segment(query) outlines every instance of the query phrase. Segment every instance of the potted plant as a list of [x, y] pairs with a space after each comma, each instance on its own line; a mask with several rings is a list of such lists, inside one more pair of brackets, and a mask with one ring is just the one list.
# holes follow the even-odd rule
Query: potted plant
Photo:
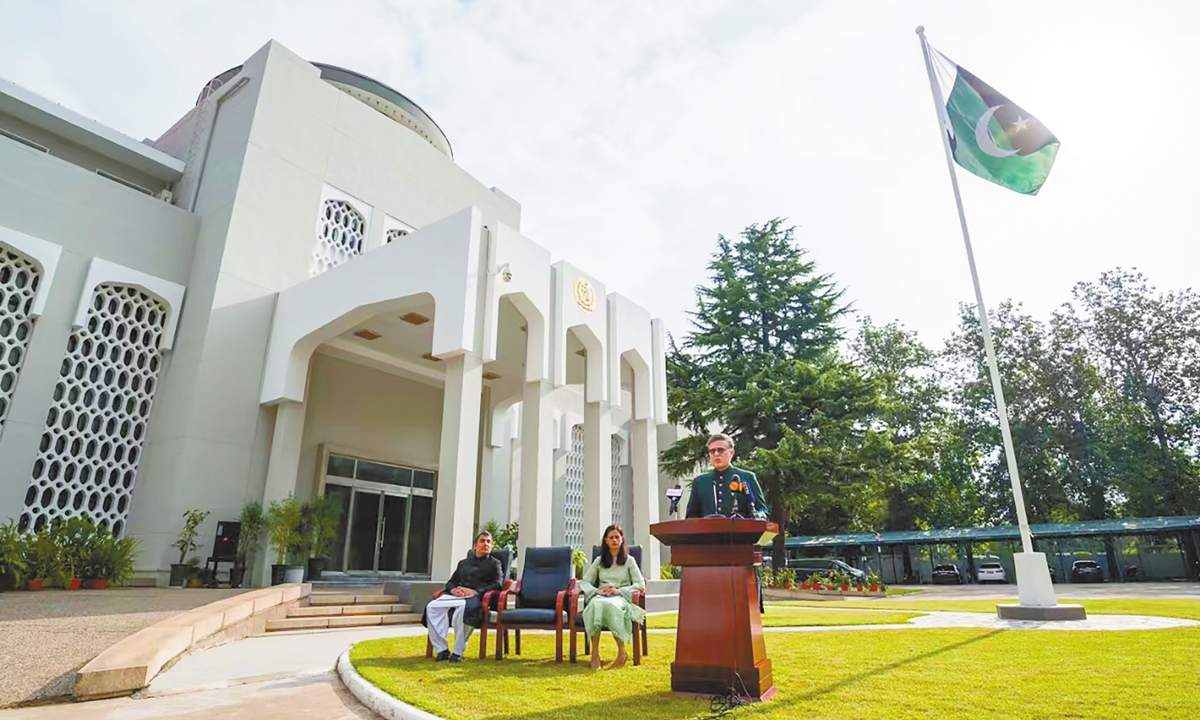
[[868, 574], [867, 581], [870, 593], [877, 594], [884, 594], [885, 592], [883, 584], [877, 572], [873, 570]]
[[288, 582], [303, 582], [304, 566], [287, 566], [284, 562], [289, 552], [294, 553], [301, 543], [300, 527], [302, 516], [302, 505], [293, 497], [289, 496], [283, 500], [271, 502], [267, 512], [268, 534], [271, 546], [275, 548], [277, 554], [276, 563], [271, 566], [271, 584], [276, 585]]
[[28, 584], [30, 590], [40, 590], [57, 580], [62, 580], [63, 570], [61, 551], [56, 538], [48, 531], [42, 530], [27, 541], [25, 560], [27, 576], [30, 578]]
[[303, 542], [307, 557], [307, 575], [309, 581], [320, 580], [327, 562], [327, 556], [336, 538], [338, 524], [343, 511], [340, 496], [321, 495], [302, 507]]
[[15, 589], [21, 586], [23, 580], [27, 575], [26, 555], [28, 542], [27, 536], [19, 531], [11, 521], [6, 525], [0, 527], [0, 590]]
[[171, 565], [169, 587], [185, 587], [189, 576], [189, 563], [185, 562], [187, 554], [198, 549], [196, 538], [199, 526], [203, 523], [210, 513], [196, 509], [189, 509], [183, 515], [184, 525], [177, 538], [170, 546], [180, 551], [179, 562]]
[[236, 561], [230, 575], [230, 584], [232, 588], [238, 588], [242, 586], [247, 568], [252, 566], [252, 560], [256, 555], [268, 523], [261, 503], [256, 500], [243, 504], [239, 518], [240, 528]]
[[186, 561], [185, 566], [185, 587], [190, 588], [201, 588], [205, 586], [202, 574], [209, 571], [206, 569], [202, 570], [199, 566], [199, 558], [194, 556]]
[[62, 564], [62, 577], [64, 590], [77, 590], [81, 586], [82, 578], [86, 573], [86, 565], [93, 546], [98, 536], [99, 529], [88, 516], [68, 518], [53, 525], [49, 533], [59, 547]]

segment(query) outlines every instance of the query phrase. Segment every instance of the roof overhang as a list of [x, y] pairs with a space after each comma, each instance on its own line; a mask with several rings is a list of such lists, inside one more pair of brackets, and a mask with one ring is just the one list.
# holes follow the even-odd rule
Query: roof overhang
[[173, 181], [181, 178], [185, 166], [184, 162], [32, 92], [4, 78], [0, 78], [0, 111], [127, 166], [162, 180]]

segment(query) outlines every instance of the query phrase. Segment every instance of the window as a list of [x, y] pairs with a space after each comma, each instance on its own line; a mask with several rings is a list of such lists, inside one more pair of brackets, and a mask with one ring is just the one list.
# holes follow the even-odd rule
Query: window
[[161, 342], [166, 319], [166, 308], [160, 301], [135, 287], [103, 284], [96, 288], [84, 325], [70, 334], [38, 452], [18, 527], [39, 529], [55, 518], [85, 515], [120, 536], [126, 524], [161, 363]]
[[366, 224], [364, 216], [347, 201], [331, 199], [323, 201], [316, 229], [316, 242], [313, 252], [310, 270], [310, 277], [315, 277], [340, 264], [362, 254]]
[[3, 428], [23, 363], [34, 321], [30, 313], [41, 277], [37, 266], [26, 257], [4, 246], [0, 246], [0, 433]]

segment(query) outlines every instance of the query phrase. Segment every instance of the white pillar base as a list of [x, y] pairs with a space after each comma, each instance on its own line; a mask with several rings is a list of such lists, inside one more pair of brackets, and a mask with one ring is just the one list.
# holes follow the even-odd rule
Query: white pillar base
[[1021, 606], [1042, 607], [1052, 607], [1057, 604], [1056, 597], [1045, 554], [1037, 552], [1033, 553], [1018, 553], [1013, 555], [1014, 564], [1018, 586], [1019, 600]]

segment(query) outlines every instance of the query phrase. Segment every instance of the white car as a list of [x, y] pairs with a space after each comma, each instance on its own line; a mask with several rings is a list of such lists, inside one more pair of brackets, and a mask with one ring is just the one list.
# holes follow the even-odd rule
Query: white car
[[987, 562], [979, 565], [977, 572], [977, 581], [981, 584], [989, 582], [1007, 583], [1007, 577], [1005, 569], [1000, 563], [994, 562]]

